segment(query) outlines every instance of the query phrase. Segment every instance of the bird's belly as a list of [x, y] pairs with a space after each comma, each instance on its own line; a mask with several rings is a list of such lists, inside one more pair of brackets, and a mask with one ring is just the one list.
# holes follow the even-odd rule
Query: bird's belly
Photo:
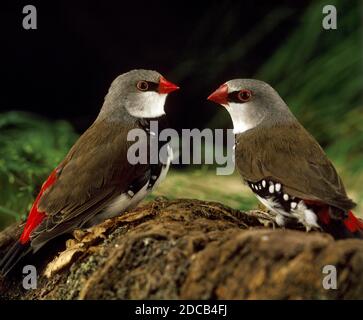
[[140, 189], [140, 190], [131, 197], [129, 193], [122, 193], [117, 197], [101, 212], [95, 216], [87, 222], [86, 227], [89, 227], [100, 223], [107, 219], [114, 217], [121, 214], [125, 211], [133, 208], [143, 199], [148, 195], [151, 191], [147, 189], [149, 181]]
[[169, 169], [172, 156], [172, 149], [168, 147], [168, 157], [167, 162], [162, 168], [158, 177], [152, 175], [145, 185], [138, 191], [134, 194], [130, 189], [128, 192], [121, 194], [117, 197], [100, 213], [87, 222], [86, 226], [89, 227], [100, 223], [107, 219], [117, 216], [123, 213], [124, 211], [129, 210], [135, 207], [150, 193], [164, 180], [166, 176]]

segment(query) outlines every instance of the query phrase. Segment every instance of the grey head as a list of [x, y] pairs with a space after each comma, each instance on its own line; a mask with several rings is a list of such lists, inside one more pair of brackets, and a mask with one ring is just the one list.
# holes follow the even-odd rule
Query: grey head
[[208, 99], [226, 107], [231, 116], [234, 128], [234, 133], [241, 133], [259, 126], [271, 126], [278, 123], [297, 121], [286, 104], [275, 90], [268, 84], [262, 81], [253, 79], [235, 79], [227, 82], [222, 85], [208, 97]]
[[113, 121], [123, 120], [128, 117], [143, 118], [154, 118], [159, 117], [165, 114], [164, 107], [165, 101], [168, 94], [173, 91], [179, 89], [179, 87], [165, 79], [161, 74], [156, 71], [140, 69], [130, 71], [119, 76], [112, 82], [99, 115], [98, 119], [105, 119]]

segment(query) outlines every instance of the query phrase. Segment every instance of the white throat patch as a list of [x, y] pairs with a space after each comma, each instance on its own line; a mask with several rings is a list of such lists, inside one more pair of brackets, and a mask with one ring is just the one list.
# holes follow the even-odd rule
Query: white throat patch
[[252, 111], [249, 109], [254, 107], [249, 102], [241, 104], [235, 103], [229, 103], [226, 107], [227, 111], [230, 113], [233, 124], [234, 129], [233, 130], [234, 134], [242, 133], [257, 126], [262, 120], [262, 118], [259, 119], [255, 117], [251, 117]]
[[137, 105], [130, 106], [126, 105], [126, 109], [128, 110], [129, 114], [135, 117], [140, 118], [154, 118], [159, 117], [165, 114], [164, 107], [167, 94], [160, 94], [156, 92], [152, 91], [142, 92], [142, 96], [136, 103]]

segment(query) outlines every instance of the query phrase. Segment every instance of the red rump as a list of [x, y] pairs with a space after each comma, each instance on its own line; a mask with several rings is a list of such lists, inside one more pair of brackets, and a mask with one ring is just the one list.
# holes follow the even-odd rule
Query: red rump
[[[328, 206], [323, 204], [316, 201], [308, 200], [304, 200], [305, 203], [309, 205], [315, 206], [319, 209], [318, 210], [319, 221], [326, 225], [329, 225], [330, 221], [329, 208]], [[343, 222], [345, 226], [349, 231], [350, 233], [354, 233], [358, 231], [363, 231], [363, 221], [359, 219], [354, 215], [352, 211], [349, 211], [348, 216]]]
[[[358, 218], [354, 215], [352, 211], [349, 211], [348, 216], [343, 222], [344, 225], [351, 234], [353, 234], [360, 231], [361, 233], [363, 230], [363, 221]], [[319, 221], [325, 225], [329, 225], [331, 221], [331, 218], [329, 212], [329, 207], [327, 206], [321, 209], [318, 213]]]
[[[348, 216], [343, 222], [345, 227], [349, 230], [350, 233], [355, 233], [358, 231], [363, 231], [363, 221], [358, 218], [354, 215], [352, 211], [349, 211]], [[303, 200], [307, 203], [311, 205], [317, 205], [318, 207], [322, 207], [318, 212], [319, 221], [326, 225], [330, 225], [331, 219], [329, 212], [329, 207], [327, 206], [322, 206], [317, 203], [313, 201]]]
[[354, 233], [360, 230], [363, 230], [363, 221], [354, 216], [354, 215], [351, 211], [348, 213], [348, 217], [344, 220], [344, 223], [347, 228], [350, 232]]
[[57, 169], [55, 169], [50, 175], [46, 181], [42, 186], [42, 187], [33, 204], [31, 209], [25, 226], [22, 234], [19, 240], [21, 244], [23, 244], [27, 243], [30, 239], [30, 235], [33, 230], [38, 226], [46, 215], [44, 212], [39, 212], [37, 206], [38, 208], [38, 203], [45, 190], [51, 186], [56, 180], [57, 176], [56, 177]]

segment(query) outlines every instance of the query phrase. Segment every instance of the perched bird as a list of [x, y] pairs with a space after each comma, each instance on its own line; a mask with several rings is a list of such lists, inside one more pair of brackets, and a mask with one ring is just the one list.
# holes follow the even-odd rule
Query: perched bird
[[144, 70], [134, 70], [117, 77], [113, 82], [106, 96], [99, 114], [95, 121], [83, 134], [73, 146], [62, 162], [53, 171], [43, 185], [33, 204], [24, 228], [20, 238], [3, 258], [0, 264], [1, 274], [6, 275], [25, 254], [31, 251], [35, 252], [49, 241], [62, 234], [70, 232], [83, 226], [92, 226], [135, 206], [164, 179], [170, 164], [171, 153], [168, 153], [168, 160], [157, 164], [130, 164], [127, 157], [127, 152], [132, 143], [127, 140], [128, 131], [137, 128], [145, 130], [146, 143], [150, 145], [150, 131], [147, 127], [149, 120], [154, 118], [158, 119], [164, 115], [164, 106], [167, 94], [180, 88], [168, 81], [156, 71]]
[[251, 79], [237, 79], [226, 82], [207, 98], [225, 107], [230, 114], [233, 123], [235, 136], [235, 162], [238, 170], [243, 179], [262, 204], [275, 216], [275, 220], [278, 225], [283, 226], [288, 218], [296, 219], [306, 227], [307, 231], [311, 229], [321, 229], [329, 233], [337, 239], [354, 237], [363, 239], [363, 222], [354, 216], [351, 210], [356, 204], [347, 195], [342, 181], [331, 162], [313, 136], [307, 132], [291, 112], [286, 104], [275, 90], [267, 83]]

